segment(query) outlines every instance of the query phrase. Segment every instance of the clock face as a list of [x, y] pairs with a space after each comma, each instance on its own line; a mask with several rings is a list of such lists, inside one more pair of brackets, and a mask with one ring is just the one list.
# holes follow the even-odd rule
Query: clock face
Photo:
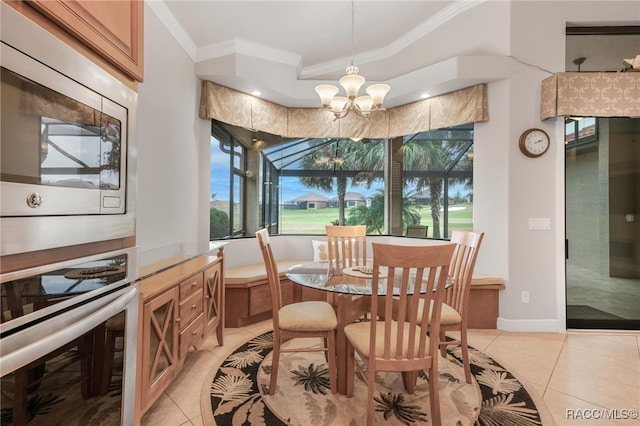
[[524, 155], [532, 158], [542, 156], [549, 148], [550, 142], [548, 134], [540, 129], [529, 129], [523, 133], [520, 139], [520, 148]]

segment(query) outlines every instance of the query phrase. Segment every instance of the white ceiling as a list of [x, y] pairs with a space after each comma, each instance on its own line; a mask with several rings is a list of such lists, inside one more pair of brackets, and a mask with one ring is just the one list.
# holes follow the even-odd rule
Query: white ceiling
[[[248, 93], [259, 89], [263, 98], [287, 107], [319, 107], [319, 99], [313, 89], [320, 83], [335, 83], [350, 63], [353, 48], [356, 64], [368, 82], [386, 82], [392, 86], [384, 106], [391, 107], [419, 100], [422, 93], [428, 92], [431, 96], [505, 77], [507, 65], [502, 54], [474, 30], [460, 23], [473, 22], [467, 16], [486, 1], [440, 1], [428, 0], [398, 1], [356, 0], [355, 5], [355, 32], [353, 44], [351, 33], [351, 2], [347, 0], [249, 1], [238, 0], [234, 1], [151, 0], [146, 2], [196, 63], [196, 74], [201, 78]], [[463, 50], [457, 49], [454, 41], [450, 52], [441, 48], [444, 42], [450, 43], [447, 34], [458, 36], [466, 33]]]

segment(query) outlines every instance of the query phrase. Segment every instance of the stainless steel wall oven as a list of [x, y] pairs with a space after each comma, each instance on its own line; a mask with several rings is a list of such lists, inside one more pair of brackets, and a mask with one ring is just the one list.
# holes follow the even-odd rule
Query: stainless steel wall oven
[[[2, 394], [2, 424], [22, 425], [36, 418], [36, 424], [65, 424], [65, 418], [99, 418], [103, 421], [110, 418], [112, 423], [99, 423], [131, 425], [135, 422], [136, 355], [138, 308], [138, 287], [133, 282], [138, 269], [137, 249], [126, 249], [0, 275], [1, 287], [0, 298], [2, 313], [0, 324], [0, 371]], [[124, 349], [114, 363], [115, 354], [108, 350], [110, 334], [109, 324], [113, 324], [123, 341], [116, 344]], [[122, 373], [113, 375], [114, 368]]]

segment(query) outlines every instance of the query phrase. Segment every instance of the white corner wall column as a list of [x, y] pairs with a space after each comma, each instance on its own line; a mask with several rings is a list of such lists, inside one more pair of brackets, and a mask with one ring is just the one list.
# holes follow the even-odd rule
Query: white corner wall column
[[195, 76], [194, 63], [163, 25], [149, 6], [145, 2], [145, 58], [145, 71], [144, 82], [139, 85], [138, 162], [136, 239], [139, 246], [143, 251], [177, 243], [203, 252], [208, 246], [209, 209], [210, 121], [198, 118], [200, 80]]

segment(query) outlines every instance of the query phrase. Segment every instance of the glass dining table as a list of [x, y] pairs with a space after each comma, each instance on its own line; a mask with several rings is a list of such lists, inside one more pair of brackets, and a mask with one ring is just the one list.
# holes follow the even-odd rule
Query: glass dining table
[[[289, 268], [286, 274], [288, 279], [297, 284], [305, 287], [326, 292], [326, 300], [335, 307], [338, 323], [336, 337], [337, 377], [337, 389], [339, 393], [346, 394], [347, 371], [348, 354], [347, 349], [347, 339], [344, 333], [344, 327], [364, 316], [370, 309], [370, 296], [372, 292], [373, 275], [371, 265], [373, 261], [368, 261], [365, 266], [346, 267], [342, 269], [330, 268], [328, 262], [311, 262], [298, 264]], [[378, 294], [385, 294], [386, 280], [386, 271], [382, 267], [380, 271], [379, 289]]]

